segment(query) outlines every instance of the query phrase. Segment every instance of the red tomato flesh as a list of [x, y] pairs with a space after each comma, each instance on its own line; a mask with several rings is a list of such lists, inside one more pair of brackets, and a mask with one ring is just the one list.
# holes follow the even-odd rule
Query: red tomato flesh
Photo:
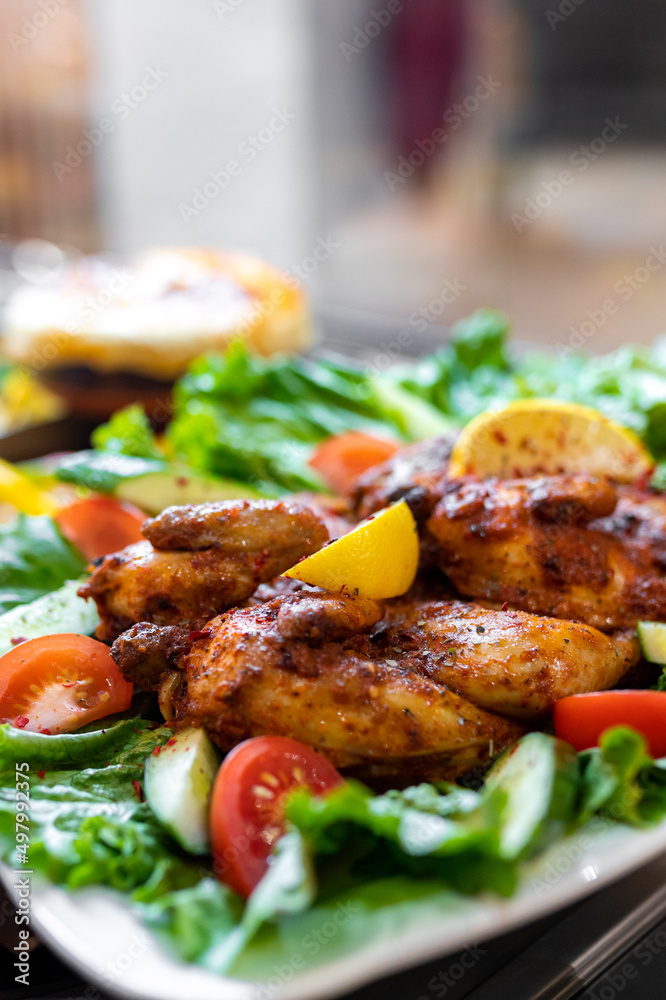
[[70, 633], [65, 633], [25, 640], [0, 658], [0, 720], [30, 731], [56, 734], [70, 732], [88, 723], [129, 708], [134, 686], [123, 678], [106, 645], [89, 637]]
[[55, 519], [63, 534], [87, 559], [92, 560], [120, 550], [135, 542], [143, 540], [140, 528], [147, 518], [144, 513], [132, 505], [122, 503], [109, 497], [95, 496], [82, 500], [76, 501], [64, 507], [56, 514]]
[[394, 442], [357, 431], [351, 431], [327, 439], [318, 446], [309, 461], [310, 466], [318, 471], [327, 484], [338, 494], [347, 494], [351, 492], [358, 477], [370, 468], [385, 461], [393, 455], [399, 446]]
[[597, 746], [602, 733], [613, 726], [625, 725], [639, 732], [645, 739], [651, 755], [656, 758], [666, 756], [666, 691], [638, 690], [613, 690], [609, 691], [573, 695], [556, 702], [553, 716], [556, 735], [570, 744], [578, 751]]
[[267, 870], [269, 854], [285, 828], [284, 806], [287, 795], [299, 786], [308, 788], [316, 795], [324, 794], [342, 783], [343, 779], [334, 767], [312, 749], [287, 737], [262, 736], [250, 739], [240, 744], [226, 756], [216, 778], [211, 802], [211, 836], [215, 874], [240, 895], [247, 898]]

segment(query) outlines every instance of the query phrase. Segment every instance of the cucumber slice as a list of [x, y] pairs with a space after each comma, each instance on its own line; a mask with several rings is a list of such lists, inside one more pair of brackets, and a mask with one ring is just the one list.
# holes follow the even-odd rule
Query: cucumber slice
[[217, 752], [203, 729], [188, 728], [177, 734], [169, 744], [164, 746], [159, 754], [146, 759], [144, 771], [144, 789], [146, 800], [159, 820], [181, 846], [192, 854], [204, 854], [209, 852], [209, 812], [212, 787], [219, 765]]
[[261, 496], [258, 492], [245, 484], [232, 480], [214, 479], [198, 474], [193, 474], [188, 470], [180, 474], [168, 471], [160, 471], [148, 472], [140, 476], [119, 480], [114, 493], [118, 499], [135, 505], [148, 514], [155, 515], [170, 505], [196, 504], [218, 500], [235, 499], [253, 499]]
[[660, 665], [666, 665], [666, 623], [640, 621], [637, 626], [637, 631], [642, 654], [648, 662]]
[[94, 602], [78, 597], [77, 591], [82, 581], [68, 581], [58, 589], [26, 605], [17, 606], [0, 616], [0, 656], [15, 647], [17, 638], [29, 639], [53, 634], [68, 633], [75, 633], [83, 635], [92, 635], [100, 621]]
[[488, 790], [500, 789], [507, 795], [502, 811], [500, 838], [501, 855], [508, 859], [527, 857], [537, 851], [543, 843], [563, 834], [574, 815], [579, 779], [579, 771], [576, 752], [566, 743], [541, 732], [533, 732], [524, 737], [491, 768], [485, 783]]

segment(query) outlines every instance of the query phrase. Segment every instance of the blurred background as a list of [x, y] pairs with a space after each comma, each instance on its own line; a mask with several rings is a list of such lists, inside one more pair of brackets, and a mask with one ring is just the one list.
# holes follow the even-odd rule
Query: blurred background
[[18, 271], [34, 279], [64, 253], [135, 250], [156, 244], [200, 244], [248, 249], [301, 276], [319, 312], [353, 317], [369, 311], [407, 321], [446, 325], [480, 305], [495, 305], [510, 314], [518, 337], [553, 345], [583, 339], [588, 350], [606, 351], [628, 340], [649, 343], [666, 328], [666, 13], [663, 0], [227, 0], [2, 0], [0, 21], [0, 298], [15, 285]]

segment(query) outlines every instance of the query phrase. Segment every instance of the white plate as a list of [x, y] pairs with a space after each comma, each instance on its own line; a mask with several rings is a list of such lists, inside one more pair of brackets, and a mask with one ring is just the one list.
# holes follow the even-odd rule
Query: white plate
[[[403, 927], [398, 920], [354, 951], [303, 972], [294, 972], [289, 954], [265, 983], [217, 976], [200, 968], [179, 963], [149, 934], [119, 898], [104, 890], [88, 889], [71, 894], [52, 886], [34, 884], [31, 899], [33, 926], [54, 951], [83, 977], [116, 996], [138, 1000], [298, 1000], [331, 997], [398, 970], [450, 953], [533, 921], [617, 879], [666, 851], [666, 822], [647, 832], [609, 824], [598, 818], [585, 828], [558, 844], [526, 869], [519, 892], [508, 901], [487, 897], [465, 898], [452, 895], [446, 904], [424, 902], [422, 917], [412, 918]], [[14, 876], [4, 865], [1, 878], [10, 892]]]

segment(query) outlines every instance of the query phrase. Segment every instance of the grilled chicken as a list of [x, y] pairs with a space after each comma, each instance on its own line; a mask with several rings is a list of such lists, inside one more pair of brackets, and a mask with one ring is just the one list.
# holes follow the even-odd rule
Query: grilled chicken
[[161, 515], [146, 522], [142, 529], [147, 538], [105, 558], [79, 590], [81, 597], [95, 599], [101, 619], [96, 635], [102, 640], [111, 641], [135, 623], [144, 622], [197, 628], [224, 609], [245, 601], [262, 582], [270, 581], [304, 557], [320, 549], [328, 540], [328, 532], [321, 519], [303, 503], [259, 500], [222, 502], [167, 508]]
[[453, 445], [457, 436], [456, 432], [451, 434], [427, 439], [399, 449], [392, 457], [382, 464], [375, 466], [358, 479], [354, 495], [355, 512], [360, 520], [390, 504], [405, 499], [417, 521], [422, 522], [432, 511], [443, 493], [447, 477], [447, 465]]
[[461, 593], [537, 613], [582, 621], [603, 630], [633, 627], [639, 619], [663, 620], [666, 616], [666, 497], [650, 494], [635, 487], [617, 487], [607, 480], [580, 476], [553, 476], [522, 480], [449, 483], [426, 528], [437, 541], [437, 562]]
[[228, 750], [242, 739], [261, 734], [288, 735], [318, 749], [335, 765], [374, 782], [389, 779], [395, 783], [451, 778], [484, 762], [524, 733], [523, 725], [539, 718], [564, 694], [612, 686], [636, 658], [635, 640], [624, 636], [613, 639], [579, 624], [542, 619], [520, 612], [499, 612], [456, 601], [395, 600], [386, 604], [321, 592], [306, 591], [274, 598], [265, 604], [231, 611], [212, 620], [184, 654], [174, 630], [139, 624], [115, 642], [111, 652], [126, 677], [162, 691], [162, 704], [177, 726], [203, 726], [221, 747]]

